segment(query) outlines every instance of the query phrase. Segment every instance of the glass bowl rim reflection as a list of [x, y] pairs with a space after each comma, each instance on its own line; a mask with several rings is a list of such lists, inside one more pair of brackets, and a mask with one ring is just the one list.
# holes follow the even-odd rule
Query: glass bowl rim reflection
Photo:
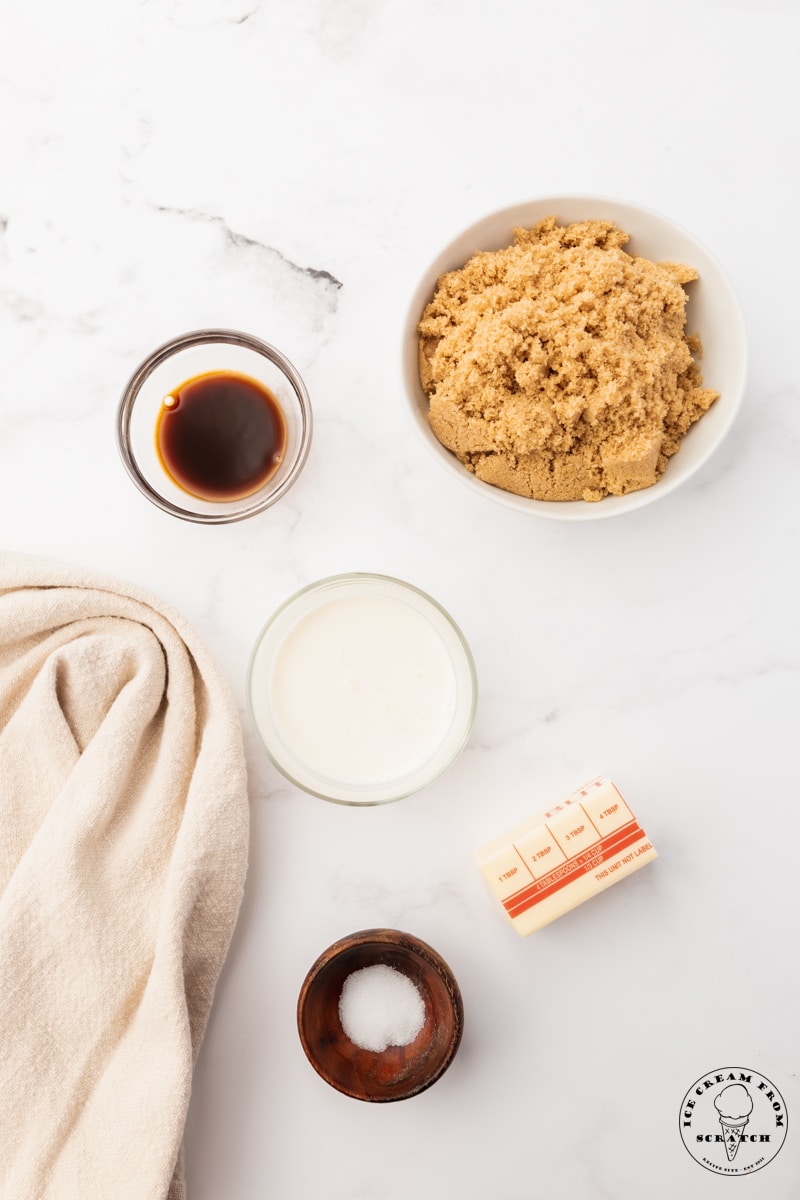
[[[462, 753], [468, 742], [474, 722], [478, 697], [478, 682], [474, 659], [465, 635], [448, 611], [426, 591], [398, 577], [372, 572], [346, 572], [317, 580], [294, 592], [274, 610], [257, 635], [250, 656], [246, 680], [246, 701], [250, 720], [269, 759], [282, 775], [302, 791], [328, 802], [356, 808], [367, 808], [395, 802], [422, 791], [447, 771]], [[254, 669], [259, 650], [267, 634], [288, 609], [304, 597], [316, 592], [332, 592], [348, 583], [387, 584], [415, 594], [440, 615], [453, 634], [462, 654], [469, 685], [468, 709], [463, 729], [450, 754], [419, 782], [415, 782], [410, 786], [400, 786], [390, 794], [376, 799], [350, 799], [334, 796], [297, 779], [283, 761], [277, 756], [257, 721], [252, 698]], [[344, 781], [339, 781], [344, 792], [348, 786]], [[350, 785], [351, 794], [356, 791], [355, 785]], [[366, 793], [371, 785], [362, 785]], [[457, 700], [459, 688], [456, 680]], [[448, 648], [448, 657], [453, 658]]]
[[[293, 364], [274, 346], [252, 335], [231, 329], [207, 328], [192, 331], [169, 340], [152, 351], [133, 372], [124, 389], [117, 413], [116, 432], [117, 446], [125, 468], [141, 493], [159, 508], [173, 516], [196, 523], [215, 525], [232, 523], [256, 515], [274, 504], [294, 483], [303, 469], [310, 449], [313, 427], [311, 403], [305, 384]], [[284, 375], [296, 400], [296, 407], [300, 428], [298, 451], [290, 469], [277, 486], [270, 488], [270, 480], [256, 493], [225, 505], [224, 511], [200, 512], [180, 506], [165, 497], [145, 478], [133, 453], [130, 427], [133, 408], [144, 384], [155, 369], [182, 350], [216, 344], [240, 347], [264, 357]]]

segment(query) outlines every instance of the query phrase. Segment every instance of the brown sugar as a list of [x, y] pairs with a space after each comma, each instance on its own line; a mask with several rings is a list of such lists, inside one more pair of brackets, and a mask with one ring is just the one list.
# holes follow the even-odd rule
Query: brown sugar
[[482, 480], [514, 493], [542, 500], [598, 500], [651, 486], [659, 478], [688, 428], [706, 412], [719, 394], [705, 388], [695, 359], [701, 352], [699, 338], [686, 336], [686, 284], [698, 277], [691, 267], [632, 256], [623, 249], [630, 237], [608, 221], [590, 221], [561, 226], [550, 216], [529, 230], [517, 229], [513, 245], [499, 251], [477, 253], [461, 268], [441, 276], [419, 324], [420, 378], [430, 401], [429, 420], [436, 437]]

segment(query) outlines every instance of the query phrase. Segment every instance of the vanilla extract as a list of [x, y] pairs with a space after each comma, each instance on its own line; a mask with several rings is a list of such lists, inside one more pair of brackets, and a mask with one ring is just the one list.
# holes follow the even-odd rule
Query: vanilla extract
[[287, 437], [286, 420], [277, 398], [267, 387], [251, 377], [234, 372], [216, 371], [191, 378], [165, 396], [158, 416], [155, 433], [158, 456], [164, 470], [182, 490], [203, 500], [220, 502], [240, 500], [260, 490], [278, 470], [285, 454]]

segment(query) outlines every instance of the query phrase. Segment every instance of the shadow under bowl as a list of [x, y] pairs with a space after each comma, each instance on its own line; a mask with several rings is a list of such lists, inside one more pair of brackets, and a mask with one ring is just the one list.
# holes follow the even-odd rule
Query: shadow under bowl
[[[358, 932], [341, 939], [325, 950], [308, 972], [299, 994], [297, 1014], [299, 1037], [311, 1065], [330, 1086], [355, 1099], [373, 1102], [386, 1102], [406, 1099], [427, 1089], [444, 1073], [456, 1054], [463, 1031], [463, 1003], [456, 979], [444, 960], [425, 942], [397, 930], [376, 928]], [[425, 1019], [421, 1031], [411, 1043], [377, 1052], [364, 1049], [352, 1042], [343, 1030], [339, 1014], [339, 1001], [346, 978], [355, 971], [383, 963], [405, 975], [418, 989], [425, 1005]]]

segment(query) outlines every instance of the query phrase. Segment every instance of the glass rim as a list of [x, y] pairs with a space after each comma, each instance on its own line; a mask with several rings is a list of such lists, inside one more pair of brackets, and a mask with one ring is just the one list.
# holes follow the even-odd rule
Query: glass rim
[[[116, 439], [118, 451], [128, 474], [140, 492], [158, 508], [182, 520], [209, 525], [231, 524], [255, 515], [269, 508], [288, 491], [303, 469], [310, 449], [313, 429], [313, 421], [310, 397], [301, 376], [289, 359], [272, 345], [252, 335], [234, 330], [218, 328], [205, 328], [179, 335], [160, 345], [147, 356], [134, 371], [123, 390], [116, 417]], [[237, 346], [260, 355], [272, 363], [287, 379], [297, 399], [300, 422], [299, 450], [292, 467], [277, 487], [248, 504], [252, 497], [232, 502], [230, 511], [205, 513], [183, 507], [169, 500], [150, 484], [141, 471], [132, 450], [130, 434], [131, 417], [136, 400], [145, 382], [155, 369], [175, 354], [185, 349], [214, 343]]]

